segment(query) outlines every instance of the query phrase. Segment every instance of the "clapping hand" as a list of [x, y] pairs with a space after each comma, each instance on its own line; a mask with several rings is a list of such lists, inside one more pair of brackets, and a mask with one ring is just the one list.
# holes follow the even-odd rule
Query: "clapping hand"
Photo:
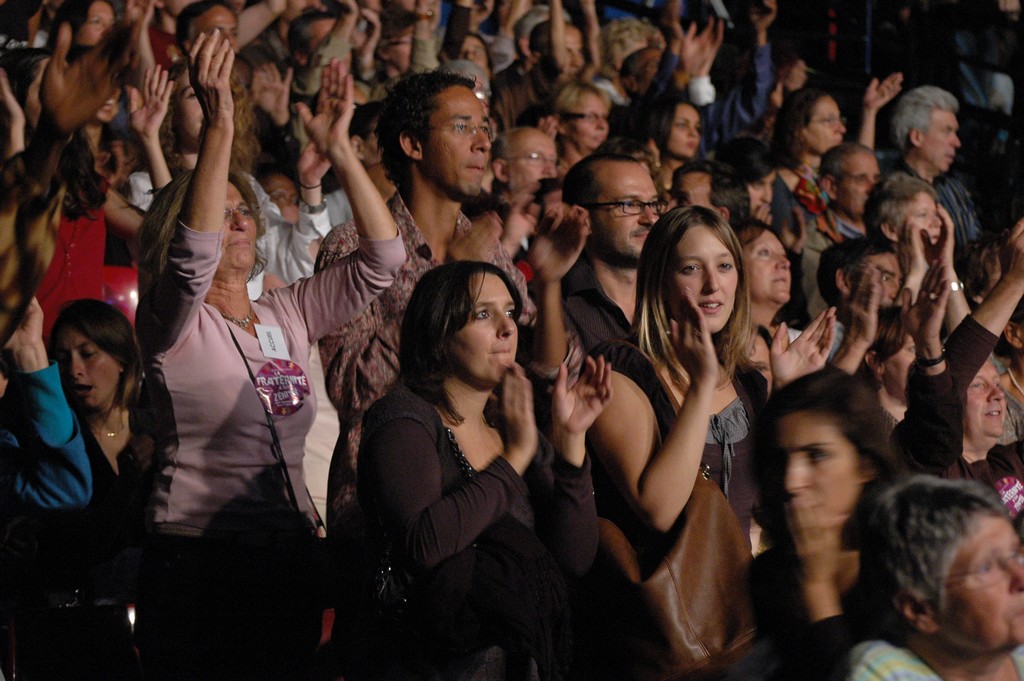
[[[585, 362], [583, 374], [571, 389], [567, 387], [568, 371], [565, 364], [560, 365], [552, 396], [552, 417], [554, 428], [554, 438], [559, 451], [568, 462], [578, 467], [582, 465], [585, 449], [582, 440], [586, 432], [609, 403], [612, 397], [611, 366], [604, 357], [592, 358], [588, 357]], [[572, 438], [579, 440], [579, 447], [574, 447], [565, 443]]]
[[579, 257], [590, 231], [587, 211], [576, 205], [565, 210], [558, 208], [547, 211], [538, 225], [538, 236], [531, 245], [528, 257], [537, 279], [545, 283], [553, 283], [559, 281], [569, 270]]
[[778, 389], [805, 375], [823, 368], [827, 361], [835, 338], [835, 308], [829, 308], [818, 315], [796, 339], [790, 343], [787, 325], [782, 323], [774, 335], [770, 349], [770, 358], [774, 388]]
[[504, 431], [505, 447], [503, 455], [521, 476], [535, 456], [538, 444], [538, 434], [534, 415], [532, 386], [521, 366], [513, 364], [506, 373], [502, 384], [501, 405], [504, 422]]

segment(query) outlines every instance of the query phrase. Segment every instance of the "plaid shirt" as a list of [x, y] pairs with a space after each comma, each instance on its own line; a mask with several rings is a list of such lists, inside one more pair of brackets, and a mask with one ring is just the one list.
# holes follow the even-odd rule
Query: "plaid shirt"
[[[328, 481], [328, 497], [327, 524], [332, 532], [340, 532], [347, 536], [358, 536], [365, 525], [356, 498], [356, 463], [361, 434], [363, 413], [377, 400], [383, 396], [398, 378], [398, 353], [401, 322], [414, 288], [424, 272], [443, 264], [434, 258], [428, 245], [400, 195], [396, 193], [388, 204], [410, 257], [396, 275], [394, 284], [374, 300], [362, 314], [320, 340], [320, 352], [325, 371], [327, 392], [339, 415], [341, 435], [332, 458]], [[357, 239], [354, 223], [350, 221], [334, 229], [323, 241], [316, 266], [317, 271], [356, 249]], [[536, 317], [536, 307], [527, 294], [525, 278], [498, 243], [487, 260], [503, 269], [512, 278], [524, 302], [520, 325], [531, 325]], [[456, 221], [455, 239], [471, 229], [471, 221], [461, 212]]]

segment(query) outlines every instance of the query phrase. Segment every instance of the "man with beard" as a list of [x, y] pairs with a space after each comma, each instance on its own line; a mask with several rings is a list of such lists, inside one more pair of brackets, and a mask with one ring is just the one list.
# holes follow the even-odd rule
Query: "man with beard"
[[636, 298], [637, 271], [640, 253], [649, 231], [667, 206], [659, 197], [653, 181], [645, 165], [629, 156], [617, 154], [594, 154], [574, 165], [566, 176], [563, 185], [563, 201], [587, 209], [591, 233], [582, 254], [566, 276], [562, 284], [566, 317], [588, 351], [602, 341], [627, 336], [632, 325]]

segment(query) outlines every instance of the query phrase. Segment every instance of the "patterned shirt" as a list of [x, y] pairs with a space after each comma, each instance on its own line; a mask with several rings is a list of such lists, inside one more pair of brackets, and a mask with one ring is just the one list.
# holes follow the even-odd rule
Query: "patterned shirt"
[[[415, 286], [424, 273], [443, 263], [436, 259], [400, 195], [396, 193], [387, 204], [398, 227], [409, 257], [396, 275], [393, 285], [377, 297], [360, 315], [320, 340], [320, 351], [326, 377], [327, 392], [338, 411], [341, 435], [332, 458], [328, 480], [328, 527], [331, 532], [340, 532], [348, 536], [359, 536], [365, 526], [356, 497], [356, 462], [360, 439], [363, 414], [377, 400], [384, 396], [397, 379], [400, 328], [406, 308]], [[334, 229], [323, 241], [316, 266], [317, 271], [356, 249], [357, 239], [354, 222], [348, 222]], [[488, 260], [510, 275], [524, 302], [519, 324], [532, 324], [536, 316], [536, 308], [527, 294], [525, 279], [499, 244], [495, 244]], [[457, 219], [454, 237], [458, 237], [471, 230], [471, 221], [461, 212]]]
[[[955, 240], [956, 246], [963, 246], [978, 239], [981, 234], [981, 227], [977, 212], [970, 194], [966, 187], [958, 180], [950, 174], [943, 174], [935, 177], [932, 183], [939, 197], [939, 204], [948, 211], [954, 223]], [[902, 158], [896, 169], [918, 178], [922, 179]]]
[[[894, 646], [882, 641], [870, 641], [860, 645], [851, 652], [851, 670], [848, 677], [849, 681], [943, 681], [933, 669], [910, 650]], [[1019, 647], [1010, 653], [1018, 678], [1024, 678], [1024, 648]]]

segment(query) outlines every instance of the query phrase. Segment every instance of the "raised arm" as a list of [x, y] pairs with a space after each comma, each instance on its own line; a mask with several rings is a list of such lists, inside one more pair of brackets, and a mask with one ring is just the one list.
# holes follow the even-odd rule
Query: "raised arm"
[[876, 140], [876, 121], [878, 111], [895, 97], [902, 89], [903, 74], [899, 71], [891, 74], [881, 82], [875, 77], [871, 80], [866, 89], [863, 98], [861, 124], [858, 136], [858, 142], [869, 148], [874, 149]]
[[153, 69], [145, 69], [141, 91], [133, 87], [129, 89], [130, 123], [132, 130], [138, 138], [145, 153], [153, 188], [162, 188], [172, 180], [159, 138], [159, 130], [168, 110], [169, 100], [174, 88], [174, 82], [169, 79], [168, 72], [157, 64]]
[[628, 504], [643, 522], [659, 532], [666, 532], [672, 527], [688, 500], [694, 485], [703, 453], [716, 388], [719, 382], [720, 366], [706, 322], [691, 298], [683, 304], [685, 318], [680, 325], [672, 321], [672, 337], [676, 351], [690, 379], [690, 385], [674, 423], [662, 442], [651, 399], [634, 381], [617, 372], [612, 375], [612, 397], [608, 406], [596, 420], [590, 432], [590, 439], [594, 452]]
[[[398, 233], [397, 227], [386, 204], [360, 161], [349, 136], [349, 127], [354, 110], [353, 81], [349, 73], [341, 84], [344, 95], [339, 98], [325, 98], [315, 117], [306, 105], [298, 104], [299, 114], [311, 141], [320, 153], [329, 161], [351, 202], [357, 231], [361, 237], [376, 240], [394, 239]], [[340, 79], [339, 63], [333, 60], [325, 71], [323, 88], [329, 90], [336, 88]], [[303, 196], [310, 201], [315, 198]]]
[[17, 447], [9, 440], [0, 439], [0, 509], [7, 515], [43, 510], [67, 510], [84, 507], [91, 497], [91, 470], [80, 430], [63, 394], [56, 365], [50, 365], [42, 338], [43, 313], [38, 303], [33, 297], [18, 327], [6, 345], [11, 353], [26, 412], [35, 437]]
[[181, 219], [188, 228], [200, 232], [221, 232], [224, 221], [224, 203], [227, 190], [232, 140], [234, 135], [233, 122], [234, 105], [230, 89], [230, 77], [234, 56], [230, 43], [217, 32], [202, 35], [197, 38], [189, 55], [189, 78], [203, 112], [204, 124], [197, 163], [183, 205]]

